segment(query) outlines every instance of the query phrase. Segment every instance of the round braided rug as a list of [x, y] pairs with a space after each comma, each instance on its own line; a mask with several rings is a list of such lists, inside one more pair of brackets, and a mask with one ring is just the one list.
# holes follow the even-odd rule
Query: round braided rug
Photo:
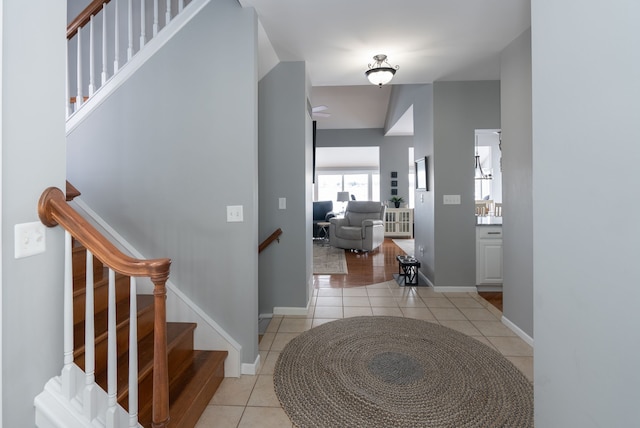
[[354, 317], [330, 322], [311, 329], [290, 341], [277, 360], [274, 373], [275, 391], [283, 408], [296, 427], [501, 427], [518, 428], [533, 427], [533, 386], [516, 367], [499, 353], [476, 340], [454, 330], [421, 320], [396, 317]]

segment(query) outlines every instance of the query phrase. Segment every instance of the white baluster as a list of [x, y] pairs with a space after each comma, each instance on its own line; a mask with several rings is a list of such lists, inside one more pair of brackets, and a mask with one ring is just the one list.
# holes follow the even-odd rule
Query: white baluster
[[75, 396], [76, 388], [76, 383], [73, 374], [73, 363], [74, 359], [73, 354], [74, 349], [73, 329], [73, 280], [72, 257], [72, 238], [69, 232], [65, 230], [65, 253], [63, 307], [63, 326], [64, 330], [63, 335], [63, 345], [64, 365], [61, 376], [62, 390], [65, 397], [69, 400]]
[[165, 26], [170, 22], [171, 18], [171, 0], [167, 0], [166, 9], [165, 22]]
[[66, 116], [67, 118], [71, 115], [73, 111], [71, 107], [71, 103], [70, 100], [71, 96], [70, 91], [70, 83], [68, 55], [68, 48], [66, 52], [67, 57], [66, 62], [66, 72], [67, 76], [66, 81], [66, 99], [65, 106]]
[[83, 102], [82, 75], [82, 49], [81, 28], [78, 28], [77, 33], [77, 76], [76, 104], [76, 110], [82, 106]]
[[84, 414], [87, 419], [92, 420], [96, 417], [97, 412], [96, 403], [95, 364], [95, 339], [94, 316], [94, 285], [93, 254], [88, 250], [86, 250], [85, 298], [85, 387], [83, 395], [83, 404]]
[[182, 11], [184, 7], [184, 0], [179, 0], [178, 9], [179, 14], [181, 11], [182, 13]]
[[140, 46], [140, 50], [145, 45], [146, 41], [146, 15], [145, 0], [141, 0], [141, 25]]
[[108, 77], [107, 70], [107, 20], [106, 3], [103, 3], [102, 14], [103, 19], [102, 24], [102, 62], [101, 85], [103, 85], [106, 83]]
[[127, 58], [128, 62], [132, 58], [133, 54], [133, 15], [132, 0], [128, 0], [128, 41]]
[[119, 17], [118, 6], [119, 2], [118, 0], [114, 0], [115, 6], [115, 32], [114, 37], [115, 41], [114, 46], [115, 44], [115, 49], [114, 70], [114, 75], [119, 69]]
[[117, 346], [116, 313], [115, 271], [109, 268], [108, 301], [108, 323], [107, 380], [108, 408], [106, 414], [106, 423], [107, 427], [117, 427]]
[[138, 359], [137, 336], [137, 297], [136, 277], [130, 277], [130, 315], [129, 338], [129, 422], [129, 427], [137, 427], [138, 417]]
[[88, 94], [90, 98], [93, 95], [95, 90], [95, 81], [94, 76], [95, 72], [94, 67], [94, 57], [95, 53], [94, 42], [94, 15], [91, 15], [90, 20], [90, 24], [89, 57], [90, 55], [89, 62], [89, 81]]
[[159, 0], [154, 0], [154, 13], [153, 30], [153, 34], [154, 38], [156, 36], [158, 32], [159, 20], [159, 6], [158, 4]]

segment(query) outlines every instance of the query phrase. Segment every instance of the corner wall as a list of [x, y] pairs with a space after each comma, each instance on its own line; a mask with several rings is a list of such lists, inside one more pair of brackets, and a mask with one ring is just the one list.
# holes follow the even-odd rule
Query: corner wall
[[[82, 200], [146, 257], [168, 257], [172, 258], [171, 281], [242, 346], [242, 363], [253, 364], [258, 356], [258, 254], [257, 41], [257, 19], [253, 8], [244, 9], [234, 0], [218, 0], [207, 5], [128, 80], [68, 136], [68, 178], [82, 193]], [[244, 222], [227, 222], [227, 206], [243, 206]]]
[[532, 197], [532, 130], [531, 101], [531, 32], [529, 29], [512, 42], [501, 54], [501, 106], [502, 128], [503, 180], [503, 297], [504, 317], [532, 338], [534, 334], [533, 327], [533, 215], [534, 207]]
[[638, 107], [640, 96], [640, 27], [637, 19], [640, 14], [640, 2], [627, 0], [595, 1], [570, 0], [561, 2], [532, 1], [532, 30], [533, 198], [534, 322], [535, 338], [534, 361], [535, 422], [539, 427], [631, 427], [640, 422], [640, 369], [639, 311], [640, 293], [640, 222], [638, 218], [640, 207], [637, 172], [640, 164], [640, 133]]
[[[474, 151], [474, 137], [476, 129], [500, 129], [500, 81], [475, 81], [473, 82], [435, 82], [433, 86], [434, 113], [433, 122], [434, 139], [433, 164], [435, 238], [434, 242], [435, 256], [433, 269], [435, 273], [433, 284], [438, 287], [475, 287], [475, 222], [474, 171], [473, 167]], [[460, 195], [461, 205], [443, 205], [443, 195]]]
[[[312, 170], [312, 123], [307, 111], [307, 87], [306, 66], [304, 62], [281, 62], [259, 81], [259, 175], [260, 181], [259, 228], [260, 242], [278, 228], [284, 230], [279, 242], [274, 242], [259, 255], [259, 314], [287, 313], [305, 314], [310, 297], [310, 288], [312, 284], [311, 178]], [[286, 198], [286, 209], [279, 209], [279, 198]]]
[[[38, 221], [37, 204], [40, 196], [47, 187], [55, 186], [65, 190], [65, 114], [64, 110], [66, 41], [66, 8], [63, 2], [52, 2], [48, 0], [5, 0], [0, 3], [1, 56], [2, 104], [0, 123], [1, 181], [2, 259], [0, 263], [1, 280], [2, 350], [2, 419], [0, 425], [7, 427], [35, 426], [35, 416], [33, 400], [51, 377], [59, 375], [63, 364], [62, 309], [64, 253], [64, 232], [59, 228], [46, 228], [46, 249], [44, 253], [20, 259], [14, 259], [14, 224]], [[37, 30], [34, 37], [25, 36], [25, 28]]]

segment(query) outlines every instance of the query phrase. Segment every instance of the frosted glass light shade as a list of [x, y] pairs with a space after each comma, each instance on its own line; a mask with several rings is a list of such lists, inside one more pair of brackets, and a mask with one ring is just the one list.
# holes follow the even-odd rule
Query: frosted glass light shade
[[365, 73], [368, 79], [372, 84], [380, 86], [389, 83], [392, 79], [396, 71], [395, 69], [388, 67], [380, 67], [367, 70]]

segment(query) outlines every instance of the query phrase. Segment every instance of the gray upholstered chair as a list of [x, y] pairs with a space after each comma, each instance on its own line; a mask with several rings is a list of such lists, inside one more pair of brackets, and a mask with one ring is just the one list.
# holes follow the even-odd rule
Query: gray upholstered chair
[[381, 202], [363, 201], [349, 201], [343, 218], [331, 218], [329, 231], [330, 245], [339, 248], [370, 251], [381, 245], [384, 239], [385, 225], [384, 226], [385, 207]]

